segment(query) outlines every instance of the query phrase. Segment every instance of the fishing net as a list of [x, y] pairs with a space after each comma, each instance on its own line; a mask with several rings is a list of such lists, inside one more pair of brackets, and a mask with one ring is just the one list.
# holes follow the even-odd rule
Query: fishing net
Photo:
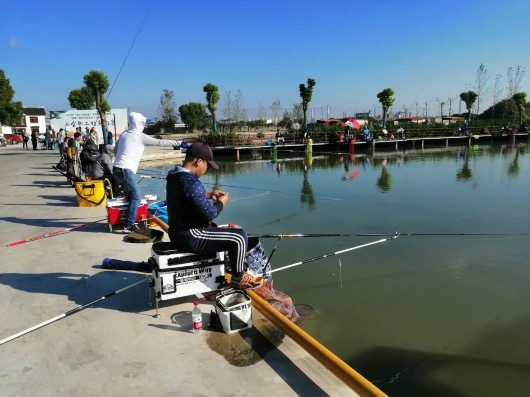
[[284, 292], [275, 290], [273, 286], [273, 280], [271, 274], [271, 266], [269, 260], [261, 243], [257, 237], [250, 237], [248, 241], [249, 250], [248, 250], [245, 258], [245, 262], [248, 266], [247, 271], [254, 276], [263, 277], [265, 283], [260, 287], [254, 290], [254, 292], [269, 303], [273, 307], [283, 315], [294, 323], [299, 322], [300, 318], [293, 303], [291, 296]]

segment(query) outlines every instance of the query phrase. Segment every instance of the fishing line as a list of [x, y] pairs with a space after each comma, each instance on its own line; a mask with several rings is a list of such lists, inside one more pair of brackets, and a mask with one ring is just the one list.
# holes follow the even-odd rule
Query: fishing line
[[[219, 185], [222, 187], [227, 187], [243, 189], [269, 192], [293, 195], [293, 193], [279, 190], [250, 187], [241, 186], [235, 185], [231, 185], [222, 183], [206, 182], [201, 182], [205, 185]], [[152, 175], [145, 175], [137, 174], [139, 177], [144, 178], [161, 179], [166, 180], [166, 178]], [[331, 200], [336, 201], [340, 201], [343, 199], [337, 198], [328, 197], [320, 196], [315, 196], [315, 198]]]
[[258, 197], [270, 194], [270, 192], [267, 192], [263, 193], [249, 196], [241, 197], [242, 198], [231, 199], [230, 202], [234, 202], [236, 201], [243, 200], [251, 198]]
[[114, 81], [106, 97], [105, 101], [108, 102], [108, 99], [119, 77], [124, 66], [133, 47], [138, 37], [141, 30], [144, 25], [150, 11], [155, 1], [156, 0], [153, 0], [147, 11], [141, 24], [138, 29], [133, 41], [126, 55], [124, 60]]
[[336, 255], [366, 247], [384, 242], [399, 237], [399, 234], [396, 235], [364, 244], [348, 248], [334, 252], [329, 253], [301, 261], [272, 270], [271, 273], [272, 273], [290, 268], [314, 261], [322, 259]]
[[98, 302], [120, 293], [150, 279], [152, 277], [147, 277], [130, 285], [117, 290], [110, 293], [92, 301], [84, 305], [79, 306], [58, 316], [52, 318], [20, 332], [2, 340], [0, 340], [0, 345], [4, 344], [19, 337], [57, 321], [63, 318], [67, 317], [76, 313]]

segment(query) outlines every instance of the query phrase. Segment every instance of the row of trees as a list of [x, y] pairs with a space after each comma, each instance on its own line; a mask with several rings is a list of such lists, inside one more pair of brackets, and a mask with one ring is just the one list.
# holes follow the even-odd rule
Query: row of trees
[[[68, 98], [70, 104], [74, 109], [85, 110], [91, 109], [95, 106], [101, 119], [104, 140], [106, 144], [107, 136], [106, 131], [107, 127], [106, 112], [110, 110], [110, 105], [105, 97], [109, 84], [108, 78], [101, 72], [92, 70], [83, 77], [84, 87], [70, 91]], [[206, 104], [192, 102], [182, 105], [178, 108], [182, 120], [190, 130], [206, 127], [206, 123], [210, 120], [213, 133], [218, 133], [217, 110], [217, 105], [220, 100], [219, 88], [210, 82], [202, 87], [205, 94]], [[9, 81], [0, 69], [0, 124], [15, 124], [23, 115], [21, 102], [12, 102], [14, 92]], [[307, 125], [307, 112], [316, 82], [313, 78], [308, 78], [306, 84], [299, 84], [300, 103], [294, 104], [291, 114], [286, 110], [278, 125], [289, 126], [292, 122], [301, 123], [305, 129]], [[226, 94], [224, 111], [226, 118], [224, 122], [230, 130], [241, 121], [247, 119], [243, 93], [239, 89], [234, 95], [229, 90]], [[477, 92], [471, 90], [460, 94], [460, 98], [466, 104], [469, 122], [474, 104], [479, 109], [481, 99], [486, 98], [489, 91], [486, 88], [488, 79], [486, 67], [482, 63], [477, 71], [476, 82]], [[519, 116], [519, 122], [522, 123], [526, 105], [527, 95], [523, 92], [514, 92], [520, 85], [525, 72], [522, 68], [508, 68], [508, 91], [512, 94], [510, 98]], [[177, 121], [176, 106], [173, 92], [165, 89], [161, 97], [158, 111], [161, 118], [161, 125], [172, 128]], [[394, 92], [391, 88], [387, 88], [376, 95], [383, 109], [383, 125], [386, 125], [388, 110], [395, 103]], [[261, 103], [257, 120], [254, 124], [261, 125], [265, 123], [265, 112]], [[499, 84], [500, 77], [496, 75], [496, 83], [493, 89], [494, 101], [502, 91]], [[279, 116], [280, 100], [273, 102], [272, 110], [274, 115]], [[210, 115], [205, 112], [207, 108]]]

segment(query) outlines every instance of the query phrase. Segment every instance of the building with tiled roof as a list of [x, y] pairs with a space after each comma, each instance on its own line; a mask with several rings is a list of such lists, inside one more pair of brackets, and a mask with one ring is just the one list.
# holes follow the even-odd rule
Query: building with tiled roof
[[37, 134], [37, 135], [42, 134], [46, 131], [46, 114], [45, 107], [24, 107], [23, 109], [24, 115], [17, 124], [13, 127], [14, 133], [20, 134], [25, 131], [29, 136], [34, 130]]

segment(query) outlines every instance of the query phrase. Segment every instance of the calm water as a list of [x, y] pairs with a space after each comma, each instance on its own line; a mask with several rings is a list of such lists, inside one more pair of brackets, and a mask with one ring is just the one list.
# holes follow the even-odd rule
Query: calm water
[[[302, 327], [391, 396], [530, 396], [530, 236], [461, 236], [407, 236], [275, 273], [275, 287], [291, 294], [295, 302], [313, 306], [317, 315], [304, 321]], [[530, 233], [530, 158], [528, 143], [502, 145], [413, 150], [362, 155], [313, 154], [312, 158], [281, 152], [272, 160], [272, 153], [250, 155], [236, 163], [233, 158], [220, 158], [221, 171], [203, 177], [204, 182], [218, 185], [230, 193], [231, 201], [218, 219], [219, 223], [237, 223], [253, 234], [314, 233]], [[373, 236], [282, 239], [272, 260], [274, 268], [379, 239]], [[141, 181], [142, 194], [155, 193], [164, 198], [163, 180]], [[277, 239], [267, 239], [262, 241], [269, 253]]]

